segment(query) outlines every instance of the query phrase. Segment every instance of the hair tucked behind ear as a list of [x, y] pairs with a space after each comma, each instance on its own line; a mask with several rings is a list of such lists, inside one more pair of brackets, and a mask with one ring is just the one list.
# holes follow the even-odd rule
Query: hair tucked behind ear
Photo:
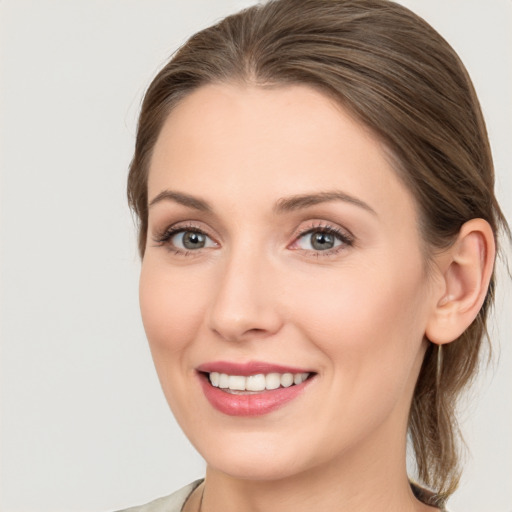
[[[478, 217], [486, 219], [496, 234], [500, 225], [509, 230], [493, 193], [494, 179], [492, 159], [484, 121], [475, 92], [465, 69], [456, 54], [441, 36], [420, 18], [402, 6], [386, 0], [276, 0], [244, 10], [193, 36], [173, 57], [152, 82], [145, 96], [140, 116], [135, 150], [128, 181], [128, 199], [140, 222], [139, 247], [143, 257], [147, 232], [147, 174], [152, 151], [164, 121], [171, 110], [184, 96], [203, 84], [215, 82], [237, 82], [257, 84], [308, 84], [333, 97], [375, 132], [387, 146], [397, 173], [415, 197], [419, 213], [427, 260], [432, 249], [449, 246], [465, 221]], [[439, 379], [436, 386], [437, 347], [432, 345], [428, 348], [417, 384], [410, 413], [409, 430], [416, 456], [420, 480], [438, 493], [440, 502], [455, 489], [459, 474], [455, 408], [457, 398], [476, 372], [488, 311], [493, 299], [494, 278], [479, 316], [460, 338], [445, 346]]]

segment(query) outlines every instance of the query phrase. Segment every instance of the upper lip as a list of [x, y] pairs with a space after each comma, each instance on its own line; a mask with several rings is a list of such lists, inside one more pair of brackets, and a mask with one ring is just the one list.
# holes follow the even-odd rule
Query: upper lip
[[215, 372], [229, 374], [229, 375], [246, 376], [259, 374], [280, 373], [314, 373], [307, 369], [272, 363], [259, 361], [252, 361], [244, 363], [240, 363], [225, 361], [215, 361], [202, 364], [197, 367], [197, 372], [210, 373]]

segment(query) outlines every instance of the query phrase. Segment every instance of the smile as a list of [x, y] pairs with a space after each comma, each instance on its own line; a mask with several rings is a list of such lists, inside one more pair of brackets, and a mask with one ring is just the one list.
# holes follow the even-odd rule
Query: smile
[[211, 372], [209, 375], [209, 380], [212, 386], [222, 389], [228, 392], [238, 393], [243, 392], [259, 392], [267, 390], [274, 390], [280, 388], [287, 388], [294, 385], [298, 385], [305, 381], [309, 376], [309, 372], [293, 373], [277, 373], [259, 374], [246, 376], [236, 375], [230, 375], [225, 373]]
[[222, 413], [231, 416], [261, 416], [272, 412], [284, 406], [300, 396], [315, 379], [317, 373], [297, 368], [257, 362], [251, 362], [243, 364], [224, 362], [216, 362], [202, 365], [196, 370], [205, 397], [213, 408]]

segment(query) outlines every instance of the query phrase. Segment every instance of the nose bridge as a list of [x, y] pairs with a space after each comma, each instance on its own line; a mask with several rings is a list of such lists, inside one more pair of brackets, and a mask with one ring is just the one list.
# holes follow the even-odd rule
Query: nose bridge
[[270, 260], [255, 246], [254, 241], [247, 241], [234, 247], [227, 253], [218, 277], [216, 293], [211, 305], [209, 319], [210, 328], [223, 338], [236, 341], [251, 335], [269, 335], [279, 330], [280, 320], [272, 284], [276, 273]]

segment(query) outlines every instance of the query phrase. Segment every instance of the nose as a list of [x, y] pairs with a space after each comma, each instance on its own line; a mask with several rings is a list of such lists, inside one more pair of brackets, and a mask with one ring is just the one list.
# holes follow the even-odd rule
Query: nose
[[214, 299], [210, 307], [207, 321], [210, 329], [223, 339], [230, 341], [242, 341], [254, 338], [266, 338], [278, 332], [283, 324], [278, 303], [279, 292], [275, 278], [277, 270], [271, 269], [272, 265], [261, 256], [254, 253], [240, 252], [224, 262], [222, 269], [219, 273]]

